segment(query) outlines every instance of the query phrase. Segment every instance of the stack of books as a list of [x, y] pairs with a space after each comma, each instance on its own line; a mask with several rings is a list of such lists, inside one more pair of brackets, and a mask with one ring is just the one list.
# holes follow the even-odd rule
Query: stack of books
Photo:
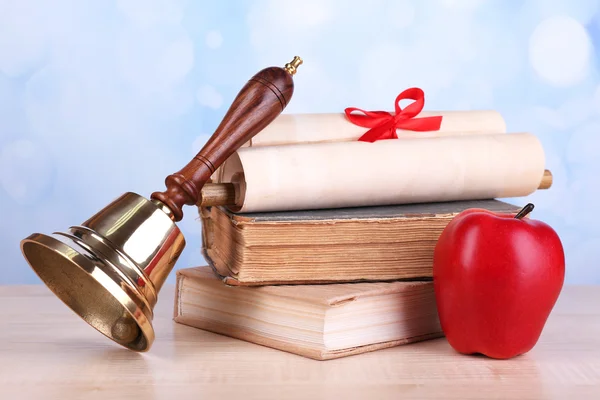
[[178, 270], [174, 320], [179, 323], [319, 360], [324, 360], [442, 337], [433, 287], [433, 256], [436, 243], [443, 230], [456, 215], [466, 209], [479, 208], [516, 215], [520, 208], [496, 199], [524, 196], [537, 188], [544, 170], [544, 157], [539, 141], [530, 134], [507, 134], [505, 121], [497, 111], [449, 111], [422, 113], [443, 116], [440, 129], [432, 132], [397, 131], [398, 139], [375, 143], [356, 143], [367, 130], [351, 123], [341, 114], [282, 114], [231, 157], [214, 173], [213, 182], [239, 184], [235, 207], [200, 207], [203, 255], [208, 265]]
[[203, 254], [209, 265], [178, 270], [174, 320], [179, 323], [319, 360], [326, 360], [436, 338], [443, 336], [437, 314], [432, 279], [433, 251], [438, 237], [453, 217], [467, 208], [479, 208], [516, 214], [519, 208], [501, 201], [491, 200], [317, 210], [237, 214], [224, 207], [201, 207]]

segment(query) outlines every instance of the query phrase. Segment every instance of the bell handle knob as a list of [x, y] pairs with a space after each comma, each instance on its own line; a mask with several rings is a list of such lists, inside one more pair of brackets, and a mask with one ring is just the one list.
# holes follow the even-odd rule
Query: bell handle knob
[[201, 194], [202, 189], [215, 171], [219, 167], [238, 149], [280, 115], [292, 98], [294, 87], [293, 76], [302, 61], [298, 56], [283, 67], [271, 67], [261, 70], [250, 79], [238, 93], [218, 127], [196, 156], [185, 167], [165, 179], [166, 191], [152, 193], [151, 199], [163, 203], [171, 212], [171, 218], [175, 221], [180, 221], [183, 217], [183, 205], [200, 205], [202, 201]]

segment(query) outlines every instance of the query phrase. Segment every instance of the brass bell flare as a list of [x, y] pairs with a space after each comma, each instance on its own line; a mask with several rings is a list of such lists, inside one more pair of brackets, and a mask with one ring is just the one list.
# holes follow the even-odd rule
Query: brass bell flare
[[86, 322], [112, 340], [132, 350], [143, 352], [148, 350], [154, 340], [154, 331], [152, 326], [153, 310], [158, 298], [158, 293], [186, 244], [184, 237], [170, 217], [156, 203], [134, 193], [126, 193], [79, 226], [73, 226], [66, 232], [56, 232], [51, 235], [34, 233], [21, 242], [22, 253], [34, 271], [53, 293]]

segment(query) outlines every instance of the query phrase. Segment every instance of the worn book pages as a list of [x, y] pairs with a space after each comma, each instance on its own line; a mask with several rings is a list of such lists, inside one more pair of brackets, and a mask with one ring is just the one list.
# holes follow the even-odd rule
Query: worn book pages
[[238, 182], [240, 186], [240, 202], [231, 210], [239, 212], [251, 212], [331, 208], [503, 198], [526, 196], [537, 190], [544, 174], [545, 158], [542, 146], [537, 137], [529, 133], [475, 135], [412, 139], [407, 138], [377, 141], [373, 143], [349, 142], [306, 144], [243, 148], [239, 150], [222, 165], [222, 182]]
[[175, 322], [319, 360], [332, 359], [425, 340], [443, 336], [438, 317], [432, 282], [423, 281], [407, 282], [387, 282], [323, 285], [292, 285], [249, 287], [233, 287], [225, 285], [213, 274], [209, 267], [178, 269], [175, 300], [174, 317]]
[[[281, 114], [264, 129], [243, 145], [243, 147], [252, 147], [271, 146], [288, 144], [356, 141], [369, 129], [354, 124], [348, 121], [344, 113], [306, 113], [304, 114]], [[472, 111], [422, 111], [416, 118], [436, 116], [443, 116], [440, 129], [436, 131], [420, 132], [398, 129], [396, 132], [399, 137], [424, 138], [460, 135], [472, 135], [506, 133], [506, 122], [499, 112], [492, 110], [474, 110]], [[215, 183], [223, 180], [221, 167], [214, 173], [212, 178]], [[390, 112], [393, 116], [395, 112]]]
[[395, 205], [386, 206], [257, 213], [233, 213], [222, 207], [203, 207], [199, 208], [202, 224], [202, 255], [228, 285], [241, 285], [308, 284], [361, 281], [388, 281], [400, 279], [431, 278], [434, 247], [442, 231], [455, 216], [466, 209], [478, 208], [500, 213], [515, 215], [520, 207], [496, 200]]

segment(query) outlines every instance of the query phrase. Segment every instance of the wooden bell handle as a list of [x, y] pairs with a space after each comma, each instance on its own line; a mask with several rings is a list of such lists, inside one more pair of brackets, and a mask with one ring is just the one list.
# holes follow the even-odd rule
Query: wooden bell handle
[[[236, 204], [237, 194], [238, 196], [236, 185], [232, 183], [207, 183], [202, 189], [202, 198], [200, 206], [204, 207], [213, 206], [242, 206], [242, 204]], [[552, 185], [553, 177], [550, 170], [545, 170], [537, 190], [549, 189]]]
[[187, 205], [199, 205], [201, 201], [201, 191], [203, 187], [217, 168], [245, 143], [269, 124], [285, 109], [293, 94], [294, 84], [292, 76], [296, 73], [296, 69], [303, 61], [297, 56], [283, 67], [270, 67], [260, 71], [250, 79], [237, 95], [226, 114], [214, 133], [197, 155], [181, 170], [165, 178], [166, 191], [152, 193], [151, 199], [160, 201], [171, 210], [174, 221], [180, 221], [183, 217], [182, 206]]

